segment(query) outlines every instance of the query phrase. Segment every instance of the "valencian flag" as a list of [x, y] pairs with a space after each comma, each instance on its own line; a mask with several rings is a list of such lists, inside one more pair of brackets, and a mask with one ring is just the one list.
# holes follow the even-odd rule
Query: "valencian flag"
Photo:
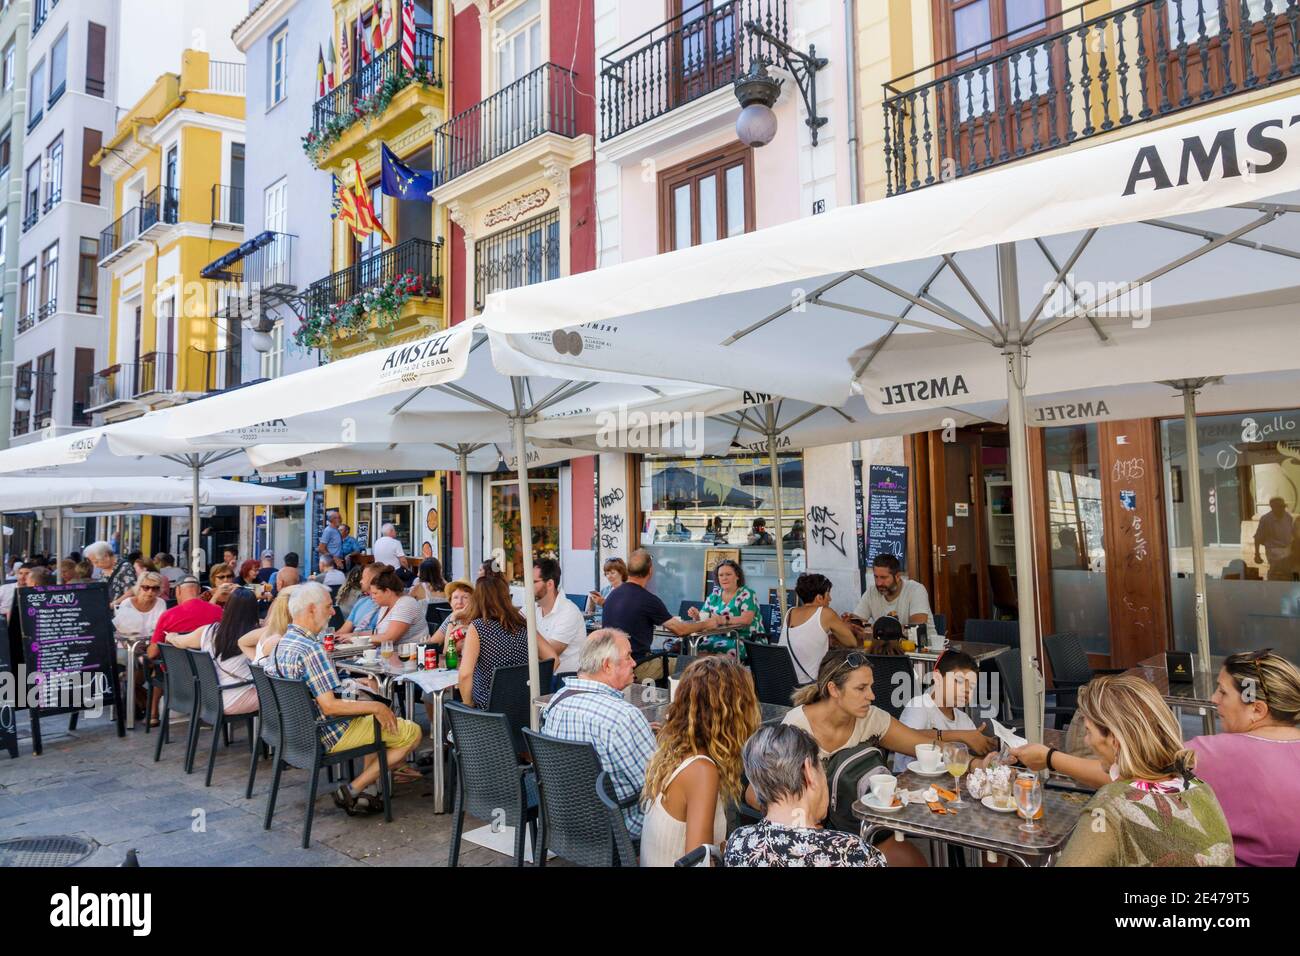
[[433, 175], [432, 171], [416, 170], [400, 160], [386, 144], [382, 144], [381, 181], [381, 189], [386, 195], [402, 200], [432, 203], [432, 198], [429, 194], [434, 187]]
[[318, 46], [317, 83], [318, 86], [317, 99], [324, 97], [327, 91], [326, 76], [326, 70], [323, 51], [319, 45]]
[[338, 219], [346, 223], [358, 241], [362, 241], [374, 232], [378, 232], [387, 243], [391, 243], [391, 239], [379, 221], [370, 200], [369, 191], [360, 169], [359, 162], [354, 159], [354, 167], [356, 183], [353, 187], [342, 187], [339, 192], [340, 208]]

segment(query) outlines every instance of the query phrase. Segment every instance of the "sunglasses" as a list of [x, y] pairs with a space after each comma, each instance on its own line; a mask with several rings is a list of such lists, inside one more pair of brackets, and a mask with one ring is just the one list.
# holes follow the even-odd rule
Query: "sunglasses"
[[839, 672], [846, 669], [853, 670], [863, 667], [871, 666], [870, 657], [863, 651], [854, 651], [847, 655], [843, 661], [828, 675], [822, 685], [823, 692]]
[[138, 590], [147, 591], [159, 591], [161, 590], [160, 586], [154, 585], [140, 585]]

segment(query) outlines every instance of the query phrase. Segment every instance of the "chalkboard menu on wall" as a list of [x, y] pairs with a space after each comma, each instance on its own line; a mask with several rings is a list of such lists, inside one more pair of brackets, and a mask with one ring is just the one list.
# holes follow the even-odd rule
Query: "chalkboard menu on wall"
[[905, 568], [907, 566], [906, 552], [908, 505], [908, 467], [871, 465], [869, 470], [867, 496], [867, 560], [872, 561], [879, 554], [893, 554]]
[[[85, 583], [18, 589], [14, 610], [18, 614], [23, 638], [23, 650], [29, 679], [40, 684], [31, 713], [34, 752], [40, 753], [39, 717], [62, 713], [74, 714], [91, 706], [93, 699], [102, 698], [105, 704], [116, 704], [117, 666], [107, 583]], [[116, 709], [119, 736], [124, 735], [122, 707]]]

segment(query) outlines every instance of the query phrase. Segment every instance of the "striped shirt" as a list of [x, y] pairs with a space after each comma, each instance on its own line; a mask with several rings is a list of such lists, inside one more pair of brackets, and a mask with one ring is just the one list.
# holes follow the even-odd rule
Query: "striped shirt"
[[[564, 688], [547, 707], [543, 715], [543, 734], [564, 741], [591, 743], [595, 749], [603, 767], [613, 782], [616, 799], [620, 801], [640, 793], [644, 784], [646, 768], [655, 750], [654, 734], [642, 712], [624, 697], [622, 692], [600, 682], [574, 677], [568, 679]], [[639, 804], [623, 810], [625, 822], [631, 837], [637, 838], [642, 830], [644, 814]]]
[[[328, 692], [338, 692], [343, 686], [328, 655], [320, 643], [295, 624], [291, 624], [266, 661], [264, 668], [269, 676], [305, 680], [314, 699]], [[328, 751], [342, 738], [351, 719], [346, 717], [326, 721], [318, 725], [321, 744]]]

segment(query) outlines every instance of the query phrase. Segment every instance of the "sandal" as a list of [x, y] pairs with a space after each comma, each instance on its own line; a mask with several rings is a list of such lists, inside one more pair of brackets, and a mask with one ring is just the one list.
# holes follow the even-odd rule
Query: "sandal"
[[357, 798], [352, 795], [350, 790], [346, 784], [341, 784], [333, 793], [333, 799], [336, 805], [350, 816], [355, 816], [357, 812]]
[[384, 809], [383, 800], [379, 795], [363, 792], [353, 799], [354, 809], [349, 811], [350, 815], [383, 813]]
[[405, 766], [393, 771], [392, 777], [395, 783], [405, 783], [418, 782], [423, 780], [423, 774], [413, 767]]

